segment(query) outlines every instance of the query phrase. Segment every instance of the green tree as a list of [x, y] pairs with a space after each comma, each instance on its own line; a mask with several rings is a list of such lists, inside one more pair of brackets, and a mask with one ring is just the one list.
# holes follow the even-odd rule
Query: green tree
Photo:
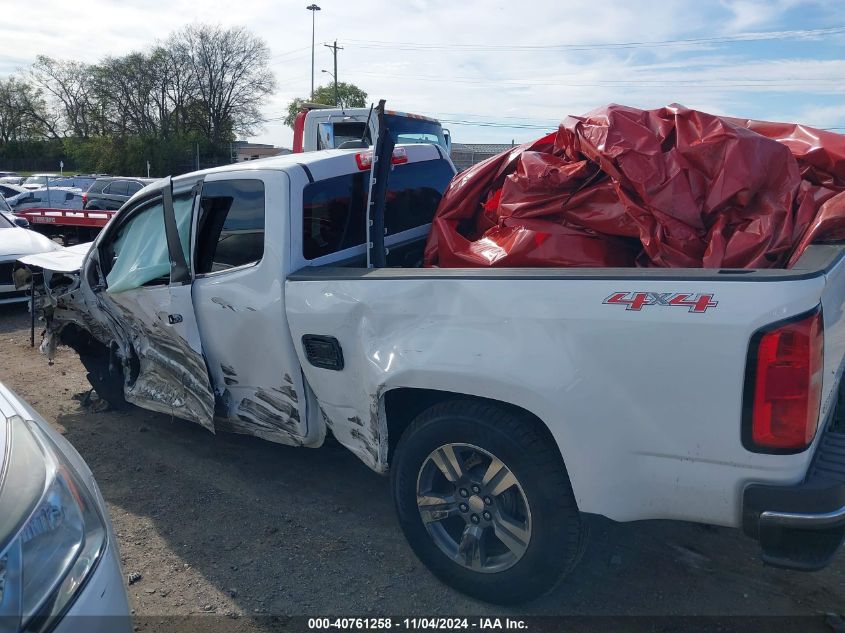
[[285, 124], [292, 127], [297, 114], [305, 103], [314, 103], [333, 106], [337, 105], [344, 108], [363, 107], [367, 106], [367, 93], [356, 85], [344, 82], [337, 82], [339, 104], [335, 104], [335, 91], [333, 83], [316, 88], [311, 99], [296, 98], [291, 101], [287, 108], [287, 114], [284, 120]]

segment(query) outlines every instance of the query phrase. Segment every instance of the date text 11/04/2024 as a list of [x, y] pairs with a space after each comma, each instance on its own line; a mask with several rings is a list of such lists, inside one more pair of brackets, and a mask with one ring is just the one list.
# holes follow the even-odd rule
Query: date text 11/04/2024
[[417, 631], [422, 630], [469, 630], [484, 631], [507, 630], [528, 630], [528, 625], [523, 619], [490, 617], [472, 618], [453, 618], [433, 617], [393, 618], [386, 617], [382, 618], [308, 618], [308, 630], [387, 630], [391, 629]]

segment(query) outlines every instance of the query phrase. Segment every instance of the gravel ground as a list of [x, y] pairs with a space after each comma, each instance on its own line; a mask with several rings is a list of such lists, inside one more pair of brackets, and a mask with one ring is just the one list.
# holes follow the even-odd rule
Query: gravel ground
[[[490, 606], [464, 597], [436, 581], [415, 558], [401, 534], [390, 504], [388, 479], [377, 476], [336, 443], [317, 450], [285, 447], [246, 437], [227, 434], [212, 435], [197, 426], [143, 410], [91, 412], [82, 406], [78, 395], [88, 391], [83, 369], [73, 351], [60, 347], [53, 367], [29, 345], [28, 314], [24, 306], [0, 306], [0, 379], [27, 400], [76, 446], [93, 470], [108, 504], [119, 542], [130, 600], [140, 630], [174, 630], [176, 622], [195, 622], [191, 618], [154, 620], [142, 616], [218, 615], [220, 621], [232, 620], [238, 630], [262, 630], [269, 615], [515, 615], [522, 614], [679, 616], [698, 615], [812, 615], [845, 611], [845, 553], [827, 570], [809, 575], [766, 568], [760, 563], [755, 543], [733, 530], [660, 521], [618, 524], [599, 518], [590, 518], [591, 538], [581, 566], [550, 595], [517, 610]], [[834, 631], [833, 627], [815, 622], [811, 630]]]

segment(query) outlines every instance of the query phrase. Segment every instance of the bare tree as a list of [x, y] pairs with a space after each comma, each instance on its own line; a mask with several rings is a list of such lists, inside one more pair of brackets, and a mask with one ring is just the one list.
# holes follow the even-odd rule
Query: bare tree
[[17, 141], [47, 138], [59, 138], [56, 127], [58, 122], [49, 115], [46, 105], [39, 91], [30, 84], [25, 81], [15, 77], [9, 77], [4, 80], [0, 78], [0, 143], [5, 144]]
[[155, 64], [149, 54], [135, 52], [119, 58], [110, 57], [105, 59], [93, 69], [92, 78], [96, 101], [100, 104], [108, 128], [114, 133], [120, 136], [130, 135], [149, 136], [159, 135], [161, 128], [161, 113], [158, 108], [156, 97], [159, 93], [161, 80]]
[[268, 65], [270, 53], [265, 42], [244, 28], [225, 28], [209, 25], [190, 25], [171, 36], [165, 46], [189, 68], [199, 102], [191, 105], [190, 112], [196, 126], [213, 144], [218, 145], [236, 133], [248, 135], [262, 122], [260, 107], [263, 99], [275, 90], [275, 79]]
[[91, 134], [92, 94], [92, 67], [81, 62], [56, 60], [46, 56], [38, 56], [31, 69], [31, 77], [34, 84], [53, 97], [60, 106], [65, 123], [67, 132], [76, 137], [87, 138]]
[[158, 92], [155, 97], [162, 125], [162, 132], [165, 137], [186, 132], [190, 124], [189, 118], [190, 104], [195, 99], [197, 79], [188, 61], [190, 57], [188, 50], [184, 43], [171, 38], [169, 44], [156, 47], [151, 58], [156, 67], [159, 78]]

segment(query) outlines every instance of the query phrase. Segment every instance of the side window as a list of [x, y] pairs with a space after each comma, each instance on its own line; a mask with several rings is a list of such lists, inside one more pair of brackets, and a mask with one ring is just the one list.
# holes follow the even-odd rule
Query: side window
[[[160, 199], [142, 204], [117, 231], [101, 250], [101, 261], [106, 272], [107, 291], [112, 294], [145, 286], [163, 285], [170, 282], [171, 260], [167, 243], [163, 205]], [[193, 192], [173, 196], [173, 208], [183, 253], [189, 253], [191, 216], [195, 197]]]
[[314, 182], [306, 186], [303, 193], [303, 256], [310, 260], [364, 243], [367, 193], [365, 186], [368, 172], [358, 172]]
[[158, 200], [143, 207], [118, 229], [111, 242], [106, 245], [102, 251], [104, 268], [109, 268], [106, 277], [108, 293], [114, 294], [147, 285], [168, 284], [170, 276], [170, 259], [165, 232], [163, 204]]
[[131, 196], [138, 191], [143, 187], [140, 183], [133, 181], [127, 181], [127, 195]]
[[388, 235], [394, 234], [430, 223], [444, 192], [454, 175], [451, 167], [447, 161], [439, 159], [398, 165], [391, 172], [385, 211], [385, 225]]
[[224, 181], [207, 182], [203, 185], [196, 248], [195, 269], [197, 273], [215, 272], [257, 262], [262, 258], [264, 246], [265, 208], [265, 194], [263, 181], [254, 179], [239, 179]]
[[[365, 243], [366, 205], [368, 192], [366, 188], [367, 172], [357, 172], [320, 181], [307, 185], [303, 193], [303, 255], [308, 261]], [[448, 162], [444, 160], [432, 160], [395, 166], [391, 172], [385, 210], [385, 225], [388, 236], [430, 223], [442, 196], [454, 174]]]
[[113, 181], [107, 188], [104, 192], [113, 195], [127, 195], [127, 182], [119, 180], [117, 181]]

